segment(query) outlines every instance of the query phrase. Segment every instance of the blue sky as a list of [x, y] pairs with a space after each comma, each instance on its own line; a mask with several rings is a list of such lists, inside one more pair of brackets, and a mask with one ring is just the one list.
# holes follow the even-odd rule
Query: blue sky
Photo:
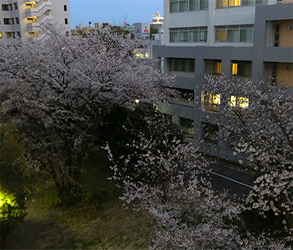
[[125, 18], [128, 23], [132, 24], [136, 22], [151, 22], [152, 16], [157, 10], [163, 15], [163, 0], [70, 0], [70, 10], [71, 24], [72, 28], [81, 23], [81, 24], [87, 27], [90, 20], [92, 23], [99, 22], [108, 22], [114, 25], [123, 25]]

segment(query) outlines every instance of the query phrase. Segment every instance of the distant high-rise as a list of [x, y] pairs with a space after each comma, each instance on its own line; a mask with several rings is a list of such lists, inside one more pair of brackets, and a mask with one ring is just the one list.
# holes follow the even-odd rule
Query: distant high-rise
[[48, 24], [52, 24], [63, 29], [65, 34], [71, 32], [70, 23], [69, 0], [37, 0], [33, 1], [17, 0], [0, 0], [0, 14], [0, 38], [4, 39], [12, 37], [20, 37], [23, 39], [31, 37], [37, 39], [42, 39], [45, 35], [42, 27]]

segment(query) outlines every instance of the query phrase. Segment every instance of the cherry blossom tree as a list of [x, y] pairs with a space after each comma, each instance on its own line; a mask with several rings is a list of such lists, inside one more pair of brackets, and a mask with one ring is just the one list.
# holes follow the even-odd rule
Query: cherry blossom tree
[[17, 39], [10, 39], [6, 44], [1, 42], [0, 49], [2, 55], [0, 64], [1, 108], [1, 114], [8, 120], [16, 121], [22, 137], [26, 138], [30, 153], [54, 178], [61, 200], [70, 195], [75, 195], [76, 189], [87, 152], [99, 144], [99, 137], [91, 132], [99, 127], [103, 124], [103, 119], [112, 107], [116, 105], [129, 108], [133, 107], [136, 99], [149, 101], [153, 103], [166, 101], [167, 97], [165, 87], [172, 85], [172, 78], [162, 74], [154, 69], [152, 60], [143, 60], [133, 55], [134, 49], [140, 46], [140, 41], [123, 38], [119, 35], [109, 31], [93, 32], [85, 33], [81, 36], [63, 37], [55, 29], [51, 29], [44, 41], [30, 41], [24, 42]]
[[[255, 185], [247, 198], [248, 209], [254, 210], [258, 210], [260, 215], [267, 219], [276, 221], [283, 226], [283, 234], [292, 235], [293, 231], [293, 97], [286, 89], [282, 89], [269, 82], [263, 81], [255, 83], [248, 80], [244, 81], [222, 75], [218, 77], [210, 76], [205, 77], [203, 86], [204, 90], [221, 95], [221, 100], [222, 110], [217, 123], [222, 129], [222, 137], [229, 146], [235, 150], [235, 154], [240, 153], [244, 153], [256, 172]], [[274, 231], [277, 235], [281, 232], [279, 229]]]
[[[167, 129], [163, 130], [167, 126], [163, 122], [152, 128], [161, 133], [161, 141], [158, 141], [150, 132], [151, 136], [140, 133], [136, 140], [126, 146], [135, 150], [130, 150], [131, 154], [117, 158], [111, 152], [109, 146], [105, 147], [113, 164], [112, 168], [114, 173], [112, 179], [116, 180], [123, 191], [121, 198], [127, 208], [131, 203], [135, 209], [146, 209], [156, 219], [156, 236], [150, 249], [254, 249], [258, 247], [262, 249], [285, 249], [285, 240], [276, 240], [264, 234], [256, 237], [244, 229], [240, 215], [245, 207], [238, 202], [233, 201], [225, 194], [216, 194], [207, 180], [201, 177], [201, 169], [210, 163], [197, 151], [193, 144], [184, 144]], [[150, 121], [149, 117], [144, 119]]]

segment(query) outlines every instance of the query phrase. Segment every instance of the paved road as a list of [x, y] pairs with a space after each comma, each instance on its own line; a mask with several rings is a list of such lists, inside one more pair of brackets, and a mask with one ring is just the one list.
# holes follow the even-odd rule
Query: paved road
[[202, 175], [208, 178], [211, 178], [211, 182], [213, 187], [216, 191], [222, 192], [223, 190], [227, 190], [229, 194], [234, 195], [234, 193], [237, 197], [241, 197], [247, 194], [250, 190], [253, 185], [253, 174], [242, 171], [244, 170], [237, 169], [237, 165], [228, 164], [224, 162], [218, 162], [212, 164], [207, 168], [206, 173]]

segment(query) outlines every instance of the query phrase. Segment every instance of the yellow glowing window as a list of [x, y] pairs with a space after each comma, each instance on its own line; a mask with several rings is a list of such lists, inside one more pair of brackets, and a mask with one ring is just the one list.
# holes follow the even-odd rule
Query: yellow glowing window
[[33, 32], [28, 32], [28, 36], [31, 37], [38, 37], [39, 36], [39, 32], [37, 31], [31, 31]]
[[27, 17], [27, 22], [30, 23], [37, 23], [37, 17], [35, 16], [31, 16], [33, 17]]
[[229, 6], [240, 6], [240, 0], [229, 0]]
[[229, 105], [229, 106], [234, 107], [238, 106], [242, 108], [247, 109], [249, 105], [249, 98], [243, 97], [230, 96]]
[[216, 74], [220, 74], [221, 72], [221, 62], [216, 62], [215, 64], [215, 68], [214, 73]]
[[237, 63], [233, 63], [232, 66], [232, 75], [237, 75], [238, 71], [238, 64]]
[[2, 32], [0, 32], [0, 38], [2, 38]]
[[34, 2], [27, 2], [25, 3], [26, 9], [35, 8], [36, 7], [36, 3]]
[[219, 94], [211, 94], [210, 92], [210, 99], [214, 105], [215, 104], [220, 105], [221, 99], [221, 95]]
[[219, 94], [214, 94], [206, 92], [203, 91], [201, 94], [201, 101], [202, 101], [201, 105], [201, 109], [205, 111], [214, 112], [219, 113], [219, 111], [221, 100], [221, 95]]
[[216, 30], [216, 41], [226, 41], [226, 30]]

